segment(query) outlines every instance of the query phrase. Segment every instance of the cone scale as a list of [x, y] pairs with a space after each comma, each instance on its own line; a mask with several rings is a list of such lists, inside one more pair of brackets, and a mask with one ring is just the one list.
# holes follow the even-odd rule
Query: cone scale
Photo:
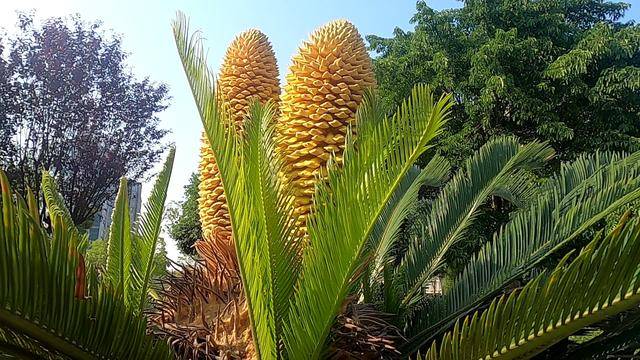
[[286, 170], [284, 177], [292, 188], [295, 198], [296, 209], [302, 231], [306, 231], [306, 219], [312, 208], [313, 196], [318, 175], [322, 176], [329, 158], [334, 153], [337, 161], [341, 162], [347, 128], [354, 122], [357, 108], [361, 103], [366, 90], [375, 86], [375, 79], [371, 61], [362, 38], [353, 24], [343, 20], [337, 20], [329, 23], [315, 31], [301, 47], [292, 60], [281, 100], [281, 115], [277, 124], [278, 148]]

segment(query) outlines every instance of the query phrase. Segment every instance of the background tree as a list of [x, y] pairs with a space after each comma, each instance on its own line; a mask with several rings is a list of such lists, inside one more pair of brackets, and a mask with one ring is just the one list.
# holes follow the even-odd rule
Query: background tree
[[167, 210], [168, 223], [167, 230], [170, 235], [176, 242], [178, 248], [184, 255], [195, 255], [196, 252], [193, 246], [196, 241], [202, 239], [202, 232], [200, 219], [198, 209], [198, 192], [199, 180], [198, 173], [192, 173], [188, 184], [184, 186], [184, 199], [180, 202], [174, 202], [171, 207]]
[[599, 0], [547, 0], [528, 2], [513, 0], [468, 0], [461, 8], [438, 11], [428, 7], [425, 1], [417, 1], [417, 12], [411, 20], [415, 27], [414, 31], [394, 30], [394, 38], [386, 39], [372, 35], [367, 37], [373, 50], [379, 54], [374, 63], [381, 91], [389, 104], [398, 104], [416, 83], [429, 83], [441, 91], [453, 92], [457, 103], [447, 134], [441, 142], [448, 158], [459, 161], [494, 135], [515, 134], [525, 141], [536, 139], [549, 140], [558, 153], [558, 160], [571, 159], [583, 151], [597, 149], [632, 150], [640, 147], [640, 26], [620, 21], [629, 4]]
[[137, 79], [126, 65], [127, 53], [122, 49], [120, 36], [102, 31], [102, 23], [86, 23], [77, 15], [64, 18], [56, 17], [37, 22], [33, 13], [19, 13], [16, 32], [1, 41], [5, 55], [0, 61], [0, 167], [7, 169], [10, 179], [22, 193], [27, 186], [39, 191], [41, 167], [47, 169], [56, 177], [75, 224], [86, 223], [102, 205], [105, 200], [113, 198], [120, 177], [124, 175], [131, 179], [140, 179], [152, 168], [164, 149], [161, 140], [167, 132], [158, 127], [159, 121], [157, 114], [167, 107], [169, 97], [166, 85], [155, 83], [148, 78]]

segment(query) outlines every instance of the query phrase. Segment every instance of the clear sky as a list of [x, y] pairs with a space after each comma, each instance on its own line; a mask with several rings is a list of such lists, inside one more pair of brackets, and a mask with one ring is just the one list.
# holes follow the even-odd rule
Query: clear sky
[[[227, 46], [236, 34], [249, 28], [259, 28], [271, 39], [282, 77], [285, 73], [292, 55], [314, 29], [333, 19], [344, 18], [354, 23], [363, 35], [374, 34], [382, 36], [390, 36], [394, 28], [411, 29], [409, 21], [415, 10], [415, 0], [319, 0], [311, 1], [297, 0], [186, 0], [180, 1], [154, 0], [0, 0], [0, 27], [11, 28], [16, 23], [15, 10], [36, 9], [39, 17], [60, 16], [79, 12], [83, 18], [90, 21], [101, 20], [104, 24], [104, 28], [122, 34], [124, 49], [130, 53], [129, 63], [137, 77], [147, 76], [156, 81], [168, 84], [172, 98], [170, 107], [160, 115], [163, 127], [172, 130], [166, 141], [176, 143], [176, 157], [168, 200], [180, 200], [189, 176], [197, 168], [199, 137], [201, 125], [193, 100], [175, 50], [170, 24], [177, 10], [185, 12], [190, 18], [192, 29], [201, 29], [206, 39], [211, 67], [218, 68]], [[462, 3], [452, 0], [432, 0], [426, 2], [435, 9], [458, 7]], [[627, 19], [640, 19], [640, 0], [626, 0], [633, 5]], [[168, 240], [168, 251], [171, 258], [176, 259], [178, 254], [172, 242]], [[148, 194], [150, 185], [145, 184], [143, 191]]]

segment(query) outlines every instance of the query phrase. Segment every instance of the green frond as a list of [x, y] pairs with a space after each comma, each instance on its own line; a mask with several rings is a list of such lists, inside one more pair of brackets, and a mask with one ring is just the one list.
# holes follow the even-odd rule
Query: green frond
[[145, 308], [152, 271], [154, 267], [154, 258], [156, 251], [157, 241], [161, 231], [163, 213], [175, 155], [175, 149], [172, 146], [163, 167], [156, 180], [150, 196], [144, 207], [144, 211], [139, 221], [136, 225], [137, 241], [133, 242], [134, 252], [131, 269], [132, 277], [133, 293], [139, 295], [139, 302], [137, 306], [138, 311], [142, 312]]
[[567, 265], [568, 254], [550, 274], [544, 273], [536, 277], [521, 290], [500, 296], [492, 301], [488, 309], [471, 314], [456, 322], [452, 331], [446, 333], [439, 345], [434, 342], [424, 359], [511, 359], [530, 358], [582, 328], [603, 320], [608, 317], [637, 306], [640, 302], [640, 266], [637, 260], [640, 253], [640, 220], [636, 219], [621, 225], [604, 238], [601, 233]]
[[166, 343], [156, 341], [146, 334], [146, 320], [141, 315], [135, 315], [128, 310], [121, 297], [109, 288], [95, 284], [85, 288], [86, 277], [79, 248], [81, 238], [76, 230], [59, 214], [52, 214], [53, 233], [49, 236], [33, 213], [34, 198], [31, 194], [26, 202], [12, 193], [5, 175], [0, 171], [0, 186], [2, 190], [2, 203], [0, 227], [0, 303], [0, 348], [29, 357], [39, 357], [43, 348], [54, 358], [91, 359], [99, 358], [122, 359], [171, 359], [173, 355]]
[[[264, 208], [255, 208], [263, 199], [264, 192], [253, 193], [247, 190], [265, 178], [247, 178], [247, 173], [256, 169], [246, 169], [250, 165], [245, 164], [244, 141], [232, 123], [224, 106], [216, 92], [214, 78], [207, 66], [201, 41], [197, 33], [189, 35], [188, 21], [183, 14], [179, 13], [173, 25], [176, 45], [209, 141], [218, 167], [227, 201], [241, 277], [248, 305], [253, 338], [258, 356], [264, 359], [277, 358], [277, 340], [275, 332], [274, 299], [271, 283], [271, 264], [266, 237]], [[267, 183], [258, 185], [271, 186]]]
[[4, 328], [0, 325], [0, 354], [2, 359], [35, 359], [58, 360], [64, 360], [65, 358], [60, 355], [43, 348], [37, 341], [23, 334], [18, 333], [9, 328]]
[[59, 192], [58, 187], [55, 180], [48, 171], [42, 170], [41, 188], [44, 196], [47, 210], [51, 219], [60, 216], [66, 225], [78, 231], [81, 236], [80, 249], [81, 253], [85, 252], [88, 245], [88, 234], [82, 233], [76, 228], [70, 213], [64, 202], [63, 198]]
[[494, 239], [479, 251], [455, 280], [452, 288], [446, 290], [442, 297], [434, 299], [427, 304], [428, 310], [413, 326], [412, 335], [406, 348], [414, 351], [452, 324], [456, 318], [496, 295], [504, 286], [525, 274], [537, 264], [615, 210], [640, 197], [640, 152], [628, 156], [612, 153], [598, 153], [583, 156], [571, 163], [563, 164], [561, 170], [546, 183], [538, 196], [529, 207], [514, 214], [511, 220], [494, 235]]
[[[585, 343], [580, 344], [576, 349], [571, 351], [565, 358], [572, 360], [580, 360], [584, 359], [597, 360], [602, 360], [613, 359], [620, 355], [634, 354], [640, 346], [640, 319], [637, 315], [630, 318], [624, 316], [622, 321], [611, 328], [606, 329], [604, 333]], [[624, 356], [619, 357], [624, 359]]]
[[480, 207], [490, 196], [504, 196], [508, 198], [521, 198], [526, 189], [513, 184], [526, 183], [523, 178], [524, 171], [541, 166], [545, 161], [553, 156], [553, 150], [544, 143], [534, 142], [521, 146], [515, 137], [500, 137], [492, 140], [479, 149], [447, 184], [435, 200], [430, 213], [424, 224], [424, 237], [416, 237], [411, 244], [397, 271], [396, 282], [400, 282], [405, 289], [402, 302], [405, 307], [410, 307], [421, 302], [424, 294], [422, 290], [426, 282], [434, 276], [443, 264], [444, 257], [450, 247], [464, 237], [466, 230], [476, 218]]
[[60, 194], [55, 180], [48, 171], [42, 169], [42, 177], [41, 186], [47, 209], [52, 219], [59, 216], [63, 219], [66, 224], [74, 224], [70, 213], [64, 202], [64, 200]]
[[408, 215], [413, 213], [418, 205], [418, 192], [422, 186], [437, 187], [442, 186], [449, 174], [450, 166], [448, 162], [443, 156], [435, 155], [422, 170], [415, 166], [408, 171], [378, 219], [367, 244], [366, 257], [371, 257], [369, 278], [371, 286], [382, 281], [381, 277], [384, 265], [390, 261], [389, 252], [396, 241], [401, 227], [406, 220]]
[[127, 178], [121, 177], [120, 183], [113, 212], [108, 239], [107, 252], [107, 262], [105, 275], [114, 288], [123, 296], [127, 303], [132, 305], [132, 300], [130, 297], [130, 292], [132, 279], [131, 272], [132, 257], [133, 251], [127, 185]]
[[253, 219], [259, 219], [259, 224], [250, 219], [242, 219], [235, 221], [240, 225], [252, 225], [261, 228], [247, 238], [256, 242], [256, 255], [268, 258], [268, 276], [264, 280], [269, 282], [264, 284], [263, 291], [267, 292], [272, 307], [275, 333], [280, 333], [288, 314], [290, 298], [294, 290], [300, 267], [300, 250], [301, 240], [295, 237], [296, 233], [293, 202], [293, 197], [278, 175], [283, 169], [281, 161], [275, 152], [274, 131], [276, 108], [272, 102], [262, 105], [256, 101], [250, 106], [249, 115], [245, 122], [245, 177], [254, 181], [247, 181], [247, 193], [253, 195], [255, 201], [251, 207]]
[[351, 281], [362, 260], [362, 254], [366, 241], [370, 237], [377, 220], [415, 160], [425, 151], [433, 138], [440, 133], [451, 106], [450, 96], [445, 96], [435, 101], [431, 89], [425, 86], [416, 86], [412, 92], [411, 97], [402, 104], [394, 116], [375, 123], [362, 116], [372, 113], [370, 98], [363, 103], [356, 120], [359, 125], [356, 146], [352, 136], [347, 136], [343, 166], [330, 161], [327, 180], [318, 185], [314, 201], [315, 211], [308, 222], [310, 243], [304, 252], [300, 276], [290, 307], [290, 313], [284, 329], [284, 342], [288, 356], [293, 359], [314, 359], [321, 356], [330, 329], [348, 293]]

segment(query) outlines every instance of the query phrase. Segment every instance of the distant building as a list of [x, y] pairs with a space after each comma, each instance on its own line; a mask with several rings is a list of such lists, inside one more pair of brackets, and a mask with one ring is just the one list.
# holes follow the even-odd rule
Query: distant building
[[[115, 198], [104, 203], [101, 209], [94, 217], [93, 225], [89, 230], [89, 240], [93, 241], [97, 239], [106, 239], [111, 223], [115, 202]], [[128, 181], [128, 193], [129, 209], [131, 224], [134, 224], [141, 210], [141, 205], [142, 201], [141, 196], [141, 190], [142, 188], [141, 183], [134, 181]]]
[[438, 275], [429, 281], [425, 289], [426, 294], [435, 295], [442, 295], [442, 288], [441, 279]]

